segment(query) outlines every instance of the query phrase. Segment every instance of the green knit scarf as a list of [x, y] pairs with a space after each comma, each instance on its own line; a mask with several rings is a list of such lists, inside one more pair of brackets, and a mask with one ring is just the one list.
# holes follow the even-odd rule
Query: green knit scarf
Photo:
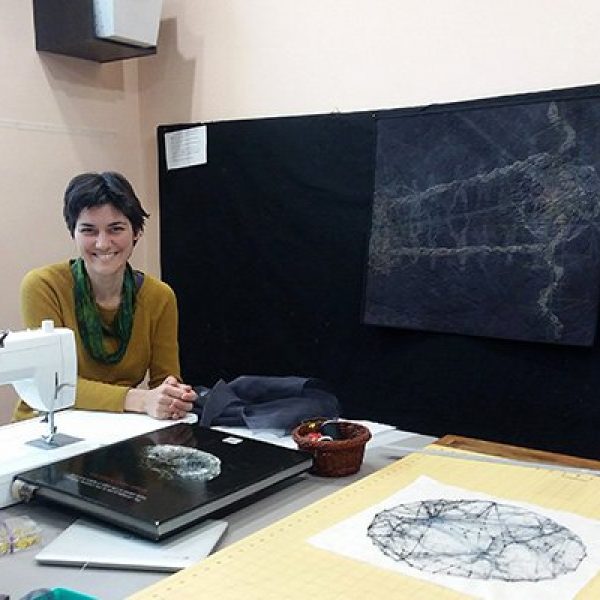
[[[120, 305], [111, 327], [107, 327], [102, 321], [94, 298], [90, 280], [85, 268], [83, 259], [79, 258], [69, 261], [74, 282], [75, 311], [80, 335], [87, 350], [94, 359], [105, 364], [114, 364], [120, 362], [126, 351], [132, 331], [135, 306], [136, 287], [133, 269], [127, 263], [124, 275]], [[104, 336], [116, 337], [118, 341], [118, 348], [114, 353], [108, 353], [104, 347]]]

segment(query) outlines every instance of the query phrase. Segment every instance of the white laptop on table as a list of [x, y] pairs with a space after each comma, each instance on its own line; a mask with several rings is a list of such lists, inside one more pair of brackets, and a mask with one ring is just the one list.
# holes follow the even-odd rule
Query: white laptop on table
[[125, 530], [115, 528], [84, 518], [79, 518], [59, 536], [47, 545], [37, 554], [36, 559], [39, 563], [158, 571], [176, 571], [198, 562], [210, 554], [227, 528], [227, 521], [208, 519], [179, 533], [158, 542], [147, 540]]

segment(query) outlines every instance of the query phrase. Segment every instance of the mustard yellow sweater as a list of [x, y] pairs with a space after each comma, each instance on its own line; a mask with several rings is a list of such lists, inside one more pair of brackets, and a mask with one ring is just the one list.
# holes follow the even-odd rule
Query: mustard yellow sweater
[[[137, 293], [132, 333], [125, 355], [119, 363], [112, 365], [103, 364], [93, 359], [86, 350], [79, 334], [75, 312], [72, 275], [68, 261], [35, 269], [27, 274], [21, 283], [21, 307], [24, 325], [29, 328], [39, 328], [43, 319], [52, 319], [56, 327], [67, 327], [74, 331], [77, 346], [78, 376], [75, 407], [83, 409], [122, 412], [127, 391], [141, 383], [148, 372], [150, 388], [159, 385], [167, 376], [172, 375], [180, 379], [180, 371], [177, 336], [178, 318], [176, 299], [173, 291], [168, 285], [149, 275], [145, 275], [143, 283]], [[31, 417], [35, 413], [22, 401], [15, 411], [14, 420]], [[102, 320], [111, 324], [117, 310], [100, 310]], [[116, 340], [108, 338], [104, 341], [106, 349], [110, 352], [116, 350]]]

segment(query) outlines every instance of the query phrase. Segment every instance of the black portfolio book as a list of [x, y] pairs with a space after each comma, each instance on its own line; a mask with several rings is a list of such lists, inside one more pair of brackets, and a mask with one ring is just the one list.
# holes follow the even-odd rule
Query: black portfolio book
[[312, 457], [307, 453], [225, 433], [196, 425], [176, 424], [161, 430], [142, 435], [16, 475], [14, 489], [35, 487], [33, 495], [71, 507], [151, 539], [157, 540], [274, 484], [308, 470], [312, 465]]

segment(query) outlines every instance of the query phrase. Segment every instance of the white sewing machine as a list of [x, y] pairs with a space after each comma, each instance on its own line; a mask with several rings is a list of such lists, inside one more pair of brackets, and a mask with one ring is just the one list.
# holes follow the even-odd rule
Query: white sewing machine
[[78, 441], [78, 438], [57, 434], [54, 422], [55, 411], [74, 406], [77, 374], [77, 361], [74, 334], [69, 328], [55, 328], [53, 321], [47, 320], [42, 322], [40, 329], [28, 330], [16, 332], [0, 332], [0, 384], [9, 383], [13, 385], [17, 393], [31, 408], [47, 415], [49, 432], [40, 439], [31, 442], [36, 445], [49, 448]]
[[[20, 501], [11, 492], [13, 477], [20, 473], [89, 451], [99, 447], [172, 425], [174, 421], [168, 420], [159, 421], [145, 414], [99, 412], [95, 411], [65, 410], [74, 405], [77, 374], [76, 350], [73, 332], [68, 329], [54, 327], [52, 322], [43, 322], [41, 329], [13, 332], [0, 332], [0, 384], [10, 383], [14, 386], [18, 394], [28, 405], [46, 415], [45, 419], [35, 418], [0, 426], [0, 509]], [[61, 430], [76, 434], [80, 437], [57, 433], [54, 424], [55, 416]], [[189, 415], [186, 422], [194, 422], [196, 415]]]

